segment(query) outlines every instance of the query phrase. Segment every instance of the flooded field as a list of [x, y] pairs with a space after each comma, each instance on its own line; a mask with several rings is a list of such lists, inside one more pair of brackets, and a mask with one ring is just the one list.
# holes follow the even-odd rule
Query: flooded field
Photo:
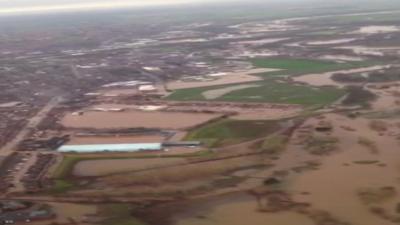
[[344, 55], [326, 55], [319, 58], [326, 60], [341, 61], [342, 61], [359, 62], [364, 60], [363, 58], [359, 57]]
[[247, 112], [243, 112], [237, 115], [231, 117], [234, 119], [243, 120], [273, 120], [287, 118], [295, 116], [302, 112], [304, 110], [300, 107], [297, 108], [291, 108], [285, 109], [273, 108], [261, 111], [257, 110], [252, 111], [248, 110]]
[[371, 67], [367, 67], [355, 69], [347, 70], [336, 71], [318, 74], [309, 74], [296, 77], [293, 78], [294, 81], [306, 83], [310, 85], [317, 86], [327, 86], [325, 85], [342, 87], [345, 85], [331, 79], [331, 76], [336, 73], [348, 74], [359, 73], [375, 71], [387, 68], [389, 66], [373, 66]]
[[[77, 204], [63, 203], [51, 203], [50, 205], [52, 206], [57, 216], [57, 222], [61, 224], [68, 223], [72, 222], [71, 221], [71, 220], [76, 221], [80, 221], [86, 216], [95, 214], [97, 211], [97, 207], [92, 205]], [[42, 222], [38, 222], [38, 225], [44, 223]]]
[[318, 41], [307, 42], [308, 45], [332, 45], [337, 44], [348, 43], [356, 40], [358, 39], [352, 38], [347, 38], [343, 39], [336, 39], [332, 40]]
[[176, 218], [176, 222], [175, 225], [242, 225], [246, 224], [257, 225], [264, 225], [268, 224], [275, 225], [287, 225], [295, 223], [301, 225], [314, 225], [313, 221], [303, 215], [293, 212], [280, 212], [268, 213], [259, 211], [256, 200], [250, 197], [243, 197], [245, 198], [235, 201], [228, 201], [210, 205], [206, 212], [197, 212], [189, 215], [185, 215], [181, 218]]
[[[398, 180], [399, 172], [398, 167], [400, 160], [397, 156], [397, 147], [399, 142], [393, 134], [400, 135], [400, 130], [394, 126], [388, 126], [387, 131], [383, 132], [378, 132], [370, 128], [369, 120], [360, 118], [355, 120], [340, 116], [331, 114], [326, 117], [335, 124], [333, 135], [340, 140], [339, 145], [340, 152], [326, 158], [318, 170], [308, 172], [301, 175], [291, 181], [288, 187], [289, 192], [294, 193], [310, 193], [306, 195], [297, 194], [295, 199], [311, 203], [313, 207], [327, 211], [336, 217], [355, 225], [373, 225], [380, 224], [384, 225], [393, 223], [371, 213], [371, 207], [379, 207], [388, 212], [392, 212], [394, 208], [387, 208], [385, 203], [388, 201], [383, 198], [367, 204], [360, 199], [359, 192], [363, 190], [386, 187], [398, 188]], [[360, 144], [360, 137], [374, 141], [368, 146]], [[375, 150], [371, 152], [371, 146], [375, 146]], [[342, 129], [344, 127], [351, 127], [352, 129]], [[345, 199], [346, 205], [341, 201]], [[395, 120], [387, 123], [395, 123]]]
[[61, 122], [64, 126], [74, 128], [87, 128], [100, 129], [123, 128], [138, 128], [142, 127], [147, 128], [174, 129], [184, 129], [201, 124], [218, 117], [222, 115], [218, 114], [193, 113], [165, 112], [150, 112], [136, 111], [114, 112], [98, 112], [87, 112], [80, 116], [69, 114], [64, 117]]
[[116, 96], [133, 95], [139, 93], [137, 89], [133, 88], [127, 89], [129, 88], [123, 88], [119, 89], [108, 89], [100, 90], [99, 93], [104, 96]]
[[396, 32], [400, 31], [399, 27], [395, 26], [364, 26], [366, 27], [362, 27], [356, 32], [364, 34], [369, 34], [386, 33]]
[[214, 99], [218, 99], [220, 97], [233, 91], [245, 89], [248, 88], [257, 87], [260, 85], [252, 85], [248, 84], [250, 85], [238, 85], [224, 88], [211, 90], [203, 92], [202, 94], [206, 99], [210, 100]]
[[393, 82], [389, 84], [381, 84], [386, 86], [388, 87], [382, 90], [380, 90], [375, 88], [367, 87], [369, 91], [370, 91], [378, 96], [376, 100], [371, 103], [373, 110], [380, 111], [387, 111], [400, 109], [400, 99], [398, 95], [399, 87], [400, 83], [393, 83]]
[[188, 82], [182, 81], [177, 81], [169, 82], [167, 85], [168, 88], [172, 90], [201, 87], [214, 86], [218, 85], [231, 84], [243, 83], [262, 80], [261, 78], [250, 74], [264, 73], [267, 72], [278, 71], [278, 69], [251, 69], [251, 70], [240, 72], [229, 73], [225, 75], [209, 81], [192, 81]]
[[272, 38], [270, 39], [253, 40], [251, 41], [244, 41], [234, 42], [236, 44], [255, 45], [262, 45], [266, 44], [275, 43], [291, 39], [289, 38]]
[[345, 46], [341, 47], [337, 47], [337, 49], [341, 49], [352, 50], [353, 53], [358, 55], [373, 56], [384, 56], [386, 52], [387, 53], [393, 53], [398, 54], [399, 50], [400, 52], [400, 48], [399, 46], [383, 47], [376, 47], [358, 46]]
[[[371, 120], [363, 118], [353, 119], [337, 114], [327, 114], [322, 117], [309, 119], [303, 126], [305, 130], [308, 127], [316, 127], [322, 120], [329, 121], [333, 124], [332, 131], [325, 135], [337, 140], [337, 146], [332, 151], [321, 154], [311, 153], [300, 144], [298, 138], [305, 135], [302, 129], [296, 132], [284, 154], [279, 159], [274, 161], [273, 169], [249, 171], [249, 173], [235, 174], [249, 176], [249, 179], [232, 189], [237, 191], [241, 189], [245, 190], [260, 185], [262, 180], [256, 178], [267, 178], [273, 176], [275, 170], [288, 175], [283, 176], [284, 183], [279, 189], [289, 194], [294, 202], [307, 204], [306, 209], [290, 209], [274, 211], [274, 213], [260, 212], [259, 206], [253, 197], [236, 199], [230, 196], [229, 201], [224, 201], [210, 205], [196, 205], [194, 212], [187, 212], [176, 217], [176, 225], [200, 225], [265, 224], [267, 220], [273, 224], [326, 224], [321, 221], [334, 221], [330, 224], [373, 225], [390, 225], [397, 224], [390, 220], [398, 218], [396, 208], [399, 190], [398, 185], [400, 159], [397, 157], [399, 141], [396, 137], [400, 136], [400, 120], [387, 120], [385, 131], [379, 132], [371, 127]], [[386, 214], [373, 213], [378, 209]], [[202, 211], [201, 206], [207, 209]], [[372, 140], [370, 143], [364, 140]]]
[[180, 164], [185, 162], [185, 159], [179, 158], [160, 158], [156, 159], [120, 159], [98, 160], [93, 160], [83, 161], [77, 164], [74, 169], [73, 174], [77, 176], [102, 176], [111, 174], [116, 173], [133, 171], [137, 170], [141, 170], [166, 166]]

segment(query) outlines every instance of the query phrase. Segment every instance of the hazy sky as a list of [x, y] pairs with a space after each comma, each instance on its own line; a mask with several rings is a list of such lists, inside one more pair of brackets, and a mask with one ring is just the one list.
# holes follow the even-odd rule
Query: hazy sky
[[184, 4], [199, 2], [214, 2], [211, 0], [0, 0], [0, 14], [30, 13], [40, 12], [45, 11], [55, 11], [76, 10], [99, 9], [111, 8], [130, 7], [161, 5]]

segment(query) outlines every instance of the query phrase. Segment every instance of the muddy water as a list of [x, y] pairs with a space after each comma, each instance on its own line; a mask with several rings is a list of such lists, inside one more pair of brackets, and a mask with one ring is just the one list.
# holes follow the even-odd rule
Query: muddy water
[[[351, 120], [347, 118], [331, 114], [328, 118], [332, 120], [335, 124], [335, 131], [333, 135], [340, 139], [340, 153], [330, 156], [324, 160], [322, 165], [319, 170], [305, 173], [292, 180], [288, 190], [293, 193], [308, 192], [310, 195], [295, 195], [295, 199], [299, 201], [305, 201], [311, 203], [313, 207], [330, 212], [336, 218], [349, 222], [353, 225], [390, 225], [391, 223], [371, 214], [367, 206], [363, 205], [357, 195], [357, 191], [363, 188], [378, 188], [386, 186], [399, 187], [398, 183], [400, 160], [398, 149], [399, 143], [394, 137], [387, 135], [381, 136], [376, 132], [371, 130], [368, 126], [368, 120], [364, 119]], [[379, 149], [379, 154], [374, 154], [370, 153], [367, 148], [357, 143], [360, 136], [375, 141]], [[364, 160], [377, 160], [385, 166], [379, 166], [375, 164], [357, 164], [354, 162]], [[349, 126], [357, 130], [354, 132], [346, 131], [337, 127], [341, 126]], [[386, 209], [391, 212], [394, 209]]]
[[[336, 114], [327, 114], [324, 119], [333, 122], [334, 130], [331, 136], [339, 139], [338, 150], [330, 155], [320, 156], [311, 155], [298, 145], [294, 139], [290, 142], [287, 151], [277, 160], [273, 161], [273, 169], [250, 172], [251, 177], [266, 178], [272, 176], [272, 172], [278, 170], [291, 171], [282, 189], [290, 193], [296, 202], [305, 202], [310, 203], [313, 210], [322, 210], [328, 212], [335, 219], [346, 222], [352, 225], [391, 225], [394, 224], [370, 213], [368, 206], [364, 205], [357, 195], [357, 191], [366, 188], [396, 187], [399, 192], [400, 163], [399, 140], [396, 139], [396, 135], [400, 135], [400, 129], [396, 126], [390, 126], [388, 131], [380, 134], [369, 128], [369, 120], [364, 118], [352, 119]], [[297, 214], [293, 211], [281, 213], [267, 214], [257, 212], [255, 200], [250, 198], [245, 200], [227, 202], [210, 206], [210, 210], [206, 212], [197, 211], [193, 214], [184, 216], [180, 215], [176, 225], [218, 225], [269, 224], [273, 225], [280, 224], [284, 225], [297, 224], [313, 224], [307, 216]], [[310, 161], [322, 163], [317, 169], [295, 173], [291, 169]], [[261, 184], [262, 179], [249, 179], [231, 191], [246, 190]], [[378, 153], [373, 153], [366, 147], [358, 143], [359, 137], [364, 137], [374, 141], [378, 147]], [[391, 213], [395, 212], [395, 207], [398, 202], [397, 197], [379, 206]], [[304, 125], [315, 125], [323, 119], [311, 118]], [[371, 164], [360, 164], [356, 161], [367, 161], [375, 160], [379, 163]], [[390, 124], [395, 124], [400, 120], [386, 121]], [[351, 127], [353, 131], [343, 129], [344, 126]]]
[[202, 93], [202, 94], [205, 98], [209, 100], [216, 99], [220, 97], [224, 96], [224, 95], [234, 91], [239, 90], [255, 87], [259, 87], [261, 85], [252, 85], [248, 84], [250, 85], [238, 85], [224, 88], [207, 91]]
[[337, 61], [347, 61], [356, 62], [363, 61], [363, 58], [359, 57], [350, 56], [344, 55], [326, 55], [319, 58], [321, 58], [321, 59]]
[[344, 86], [344, 84], [337, 82], [333, 81], [331, 78], [332, 75], [336, 73], [350, 74], [367, 72], [379, 70], [386, 68], [388, 66], [371, 66], [373, 67], [368, 67], [355, 69], [347, 70], [336, 71], [318, 74], [309, 74], [296, 77], [292, 78], [296, 81], [306, 83], [310, 85], [317, 86], [326, 86], [326, 85], [342, 87]]
[[[394, 86], [383, 90], [379, 90], [371, 88], [367, 89], [369, 90], [378, 96], [378, 98], [374, 101], [371, 103], [373, 110], [378, 111], [386, 111], [400, 109], [400, 105], [399, 105], [398, 101], [400, 101], [400, 97], [395, 95], [394, 92], [398, 92], [400, 88], [398, 86]], [[394, 85], [396, 83], [390, 83]]]
[[163, 136], [151, 135], [137, 135], [139, 136], [119, 137], [72, 137], [68, 144], [75, 145], [97, 144], [114, 144], [133, 143], [156, 143], [161, 142], [165, 139]]
[[277, 71], [280, 69], [250, 69], [252, 70], [233, 72], [235, 73], [228, 73], [227, 75], [219, 77], [220, 78], [215, 80], [209, 81], [195, 81], [191, 82], [177, 81], [170, 82], [167, 84], [168, 88], [172, 90], [190, 88], [203, 87], [220, 85], [229, 84], [245, 83], [246, 82], [258, 81], [262, 80], [260, 77], [252, 75], [251, 74], [263, 73], [268, 72]]
[[257, 206], [257, 204], [254, 199], [248, 198], [243, 200], [219, 204], [213, 206], [211, 210], [205, 214], [204, 213], [194, 214], [178, 219], [177, 220], [176, 225], [248, 225], [288, 225], [294, 224], [305, 225], [313, 225], [313, 222], [305, 216], [292, 212], [269, 213], [259, 212]]
[[361, 27], [358, 31], [358, 33], [367, 34], [387, 33], [396, 32], [400, 31], [400, 29], [398, 27], [394, 26], [364, 26], [366, 27]]
[[191, 113], [154, 112], [127, 111], [125, 112], [87, 112], [82, 115], [78, 116], [70, 114], [65, 116], [61, 121], [63, 125], [67, 127], [79, 128], [109, 129], [114, 128], [134, 128], [140, 127], [151, 128], [174, 129], [182, 129], [200, 124], [217, 117], [221, 115], [217, 114]]
[[352, 38], [348, 38], [344, 39], [337, 39], [333, 40], [319, 41], [315, 41], [309, 42], [306, 44], [311, 45], [332, 45], [337, 44], [348, 43], [356, 40], [358, 39]]
[[113, 160], [113, 159], [83, 161], [77, 164], [74, 169], [73, 173], [77, 176], [101, 176], [116, 173], [153, 168], [184, 163], [185, 161], [184, 159], [174, 158], [166, 159], [168, 158], [162, 158], [158, 159], [117, 159]]

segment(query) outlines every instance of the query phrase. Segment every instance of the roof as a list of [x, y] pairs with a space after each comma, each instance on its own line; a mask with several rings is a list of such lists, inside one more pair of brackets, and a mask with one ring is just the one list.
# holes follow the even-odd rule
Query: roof
[[87, 145], [67, 145], [61, 146], [58, 150], [58, 151], [63, 152], [80, 152], [84, 153], [95, 152], [112, 151], [115, 152], [131, 152], [145, 150], [161, 150], [162, 148], [162, 144], [160, 143], [137, 143], [131, 144], [127, 143], [129, 144], [109, 144]]

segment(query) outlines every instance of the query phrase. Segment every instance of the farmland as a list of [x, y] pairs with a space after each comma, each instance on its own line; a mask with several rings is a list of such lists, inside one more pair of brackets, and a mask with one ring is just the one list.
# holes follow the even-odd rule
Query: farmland
[[277, 131], [279, 128], [279, 123], [274, 121], [252, 121], [228, 120], [224, 120], [219, 122], [204, 126], [189, 133], [186, 139], [189, 140], [200, 140], [205, 142], [210, 146], [214, 147], [239, 143], [262, 137], [266, 136], [272, 133]]
[[[334, 102], [345, 94], [345, 91], [330, 87], [313, 88], [308, 86], [279, 82], [275, 80], [267, 80], [262, 82], [250, 83], [258, 87], [250, 87], [228, 93], [214, 100], [219, 101], [258, 102], [278, 103], [289, 104], [298, 104], [308, 106], [322, 106]], [[185, 89], [179, 90], [168, 96], [168, 99], [185, 101], [206, 100], [202, 94], [203, 93], [208, 91], [228, 87], [226, 86], [219, 87], [200, 88], [190, 89]]]
[[272, 68], [281, 69], [281, 71], [270, 72], [258, 74], [264, 77], [279, 76], [288, 75], [292, 76], [313, 73], [320, 73], [332, 71], [352, 69], [367, 66], [372, 64], [372, 62], [352, 62], [340, 63], [329, 61], [316, 60], [306, 59], [276, 58], [272, 58], [268, 59], [255, 59], [251, 61], [255, 67], [264, 68]]

